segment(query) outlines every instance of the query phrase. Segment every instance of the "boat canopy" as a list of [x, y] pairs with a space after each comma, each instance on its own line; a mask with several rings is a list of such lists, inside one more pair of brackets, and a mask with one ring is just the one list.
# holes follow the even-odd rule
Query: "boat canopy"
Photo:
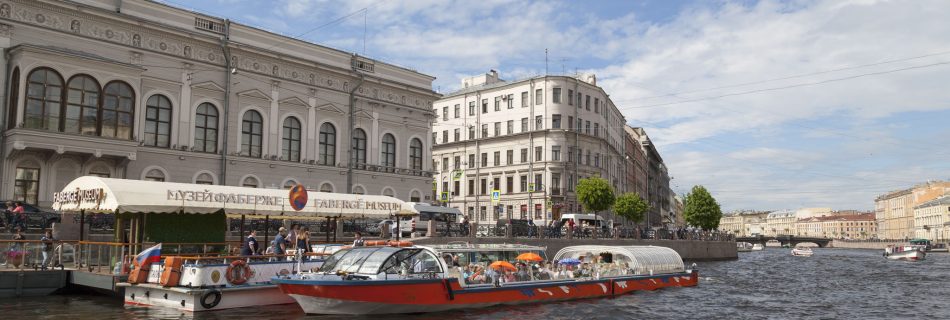
[[215, 213], [303, 217], [386, 218], [393, 214], [419, 214], [413, 207], [398, 199], [385, 196], [311, 192], [296, 190], [297, 208], [291, 203], [291, 190], [286, 190], [210, 185], [104, 178], [92, 176], [85, 176], [75, 179], [54, 195], [53, 209], [66, 212], [111, 213], [175, 213], [204, 214]]
[[557, 252], [554, 257], [554, 261], [571, 258], [580, 260], [584, 262], [594, 262], [598, 257], [601, 263], [614, 263], [627, 264], [633, 274], [674, 273], [686, 271], [680, 255], [675, 251], [669, 248], [654, 246], [612, 246], [584, 245], [566, 247]]

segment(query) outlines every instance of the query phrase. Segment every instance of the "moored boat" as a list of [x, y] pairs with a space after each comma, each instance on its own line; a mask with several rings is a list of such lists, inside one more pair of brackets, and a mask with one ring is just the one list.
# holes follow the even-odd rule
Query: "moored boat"
[[797, 247], [791, 250], [791, 254], [794, 256], [812, 256], [813, 254], [813, 250], [812, 252], [811, 248], [805, 247]]
[[[520, 304], [615, 296], [639, 290], [654, 290], [666, 287], [697, 286], [699, 274], [694, 270], [687, 270], [680, 256], [670, 248], [647, 246], [624, 247], [606, 246], [580, 246], [566, 247], [557, 253], [551, 263], [544, 263], [538, 255], [525, 255], [534, 258], [525, 264], [500, 260], [487, 264], [481, 261], [473, 261], [467, 266], [457, 263], [454, 257], [444, 255], [445, 248], [423, 247], [359, 247], [343, 249], [328, 258], [317, 271], [276, 277], [271, 280], [285, 293], [295, 299], [307, 314], [380, 314], [433, 312], [457, 309], [485, 307], [504, 304]], [[493, 248], [483, 248], [483, 252], [493, 252]]]
[[751, 249], [753, 251], [759, 251], [764, 250], [764, 246], [762, 244], [758, 243], [757, 243], [753, 245]]
[[752, 251], [753, 245], [749, 243], [745, 242], [737, 242], [737, 252], [748, 252]]
[[897, 246], [888, 246], [884, 252], [884, 257], [890, 260], [917, 261], [926, 259], [926, 246], [912, 245], [899, 245]]

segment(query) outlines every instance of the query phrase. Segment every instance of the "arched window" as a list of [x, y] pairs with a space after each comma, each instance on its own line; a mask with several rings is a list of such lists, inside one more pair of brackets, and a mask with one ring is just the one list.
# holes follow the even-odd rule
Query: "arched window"
[[415, 190], [414, 189], [411, 193], [410, 198], [410, 202], [419, 202], [421, 201], [421, 197], [419, 191]]
[[157, 169], [152, 169], [147, 172], [147, 173], [144, 180], [149, 181], [151, 181], [164, 182], [166, 178], [164, 173], [161, 170]]
[[365, 168], [367, 147], [367, 137], [365, 131], [358, 128], [354, 130], [352, 142], [353, 153], [351, 161], [356, 168], [361, 169]]
[[361, 186], [355, 185], [357, 186], [353, 186], [352, 193], [352, 194], [356, 194], [361, 195], [365, 194], [365, 189]]
[[63, 132], [80, 134], [85, 135], [97, 135], [100, 88], [98, 82], [91, 77], [86, 75], [78, 75], [73, 77], [68, 81], [67, 88], [67, 100], [65, 113], [63, 116]]
[[391, 197], [395, 197], [395, 195], [394, 191], [390, 188], [389, 189], [388, 187], [383, 189], [382, 195], [385, 196]]
[[24, 116], [24, 126], [28, 128], [52, 130], [59, 130], [60, 116], [62, 101], [63, 81], [59, 74], [55, 71], [47, 68], [39, 68], [32, 71], [28, 78], [28, 83], [26, 104]]
[[382, 141], [381, 156], [381, 165], [384, 166], [386, 171], [390, 172], [394, 171], [396, 155], [396, 146], [395, 139], [392, 134], [387, 133], [383, 137]]
[[108, 137], [112, 137], [129, 140], [132, 140], [132, 130], [134, 98], [132, 88], [126, 83], [119, 81], [115, 81], [105, 85], [101, 114], [101, 136]]
[[246, 112], [243, 117], [241, 130], [242, 134], [242, 141], [241, 155], [259, 158], [262, 156], [262, 145], [263, 123], [261, 115], [257, 111], [251, 110]]
[[332, 193], [333, 191], [333, 187], [331, 184], [327, 183], [323, 183], [320, 188], [320, 192]]
[[289, 179], [285, 181], [282, 187], [288, 190], [299, 184], [296, 180], [292, 179]]
[[422, 170], [422, 166], [423, 162], [422, 157], [423, 151], [422, 153], [423, 148], [421, 140], [417, 139], [418, 138], [413, 138], [410, 143], [410, 168], [414, 170]]
[[218, 125], [218, 112], [215, 106], [209, 103], [201, 103], [196, 110], [195, 127], [195, 137], [194, 148], [196, 151], [213, 153], [217, 153]]
[[162, 95], [152, 95], [147, 101], [146, 107], [145, 132], [144, 138], [146, 145], [151, 146], [168, 148], [170, 146], [171, 126], [172, 109], [170, 100], [166, 97]]
[[197, 176], [195, 180], [195, 184], [204, 185], [213, 185], [214, 183], [214, 177], [210, 174], [206, 172]]
[[18, 106], [18, 94], [20, 70], [17, 66], [12, 73], [11, 78], [10, 92], [9, 97], [10, 99], [8, 104], [9, 108], [8, 119], [8, 124], [7, 129], [15, 128], [17, 124], [16, 121]]
[[320, 132], [320, 138], [319, 163], [325, 165], [332, 165], [336, 164], [335, 157], [336, 129], [331, 123], [325, 123], [321, 125]]
[[282, 151], [282, 159], [287, 161], [300, 162], [301, 138], [301, 125], [300, 121], [293, 117], [289, 117], [284, 120], [283, 126]]
[[247, 176], [242, 182], [242, 186], [245, 187], [254, 188], [258, 188], [260, 184], [260, 183], [255, 177]]

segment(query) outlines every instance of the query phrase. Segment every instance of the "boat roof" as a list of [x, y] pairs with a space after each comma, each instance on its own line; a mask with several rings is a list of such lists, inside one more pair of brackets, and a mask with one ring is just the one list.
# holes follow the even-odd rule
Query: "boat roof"
[[590, 245], [583, 245], [579, 246], [571, 246], [563, 248], [554, 255], [554, 260], [558, 261], [565, 258], [584, 259], [584, 263], [592, 261], [603, 253], [608, 253], [613, 255], [613, 261], [626, 263], [639, 274], [652, 273], [666, 273], [683, 272], [685, 267], [681, 257], [675, 250], [666, 247], [650, 246], [612, 246]]
[[425, 246], [436, 251], [463, 251], [467, 252], [490, 251], [535, 251], [539, 250], [542, 251], [546, 250], [546, 247], [517, 244], [467, 244], [451, 244], [431, 245]]

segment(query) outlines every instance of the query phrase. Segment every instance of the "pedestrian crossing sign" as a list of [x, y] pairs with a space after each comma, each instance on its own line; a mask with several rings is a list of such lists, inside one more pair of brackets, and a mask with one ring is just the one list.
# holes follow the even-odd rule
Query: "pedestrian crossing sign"
[[440, 197], [440, 201], [443, 202], [448, 202], [449, 192], [441, 192]]
[[493, 189], [491, 193], [491, 199], [492, 203], [496, 204], [499, 203], [500, 199], [500, 190], [496, 189]]

